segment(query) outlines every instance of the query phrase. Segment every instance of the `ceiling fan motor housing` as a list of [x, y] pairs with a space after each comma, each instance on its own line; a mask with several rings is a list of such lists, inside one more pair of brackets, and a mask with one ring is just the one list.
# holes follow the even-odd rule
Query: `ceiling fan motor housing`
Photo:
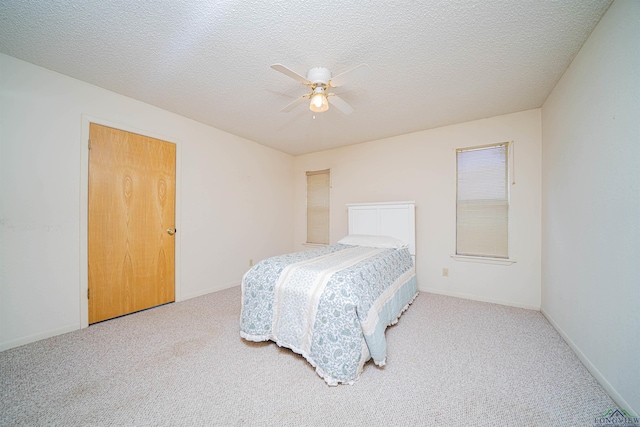
[[307, 79], [314, 85], [327, 85], [332, 76], [330, 70], [326, 68], [322, 67], [314, 67], [309, 70], [307, 75]]

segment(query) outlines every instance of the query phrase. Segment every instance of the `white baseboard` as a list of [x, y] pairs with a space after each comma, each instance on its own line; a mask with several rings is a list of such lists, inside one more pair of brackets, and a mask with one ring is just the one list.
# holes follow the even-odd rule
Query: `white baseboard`
[[466, 299], [503, 305], [533, 310], [540, 311], [540, 306], [537, 306], [506, 301], [493, 299], [489, 298], [480, 297], [473, 295], [461, 293], [453, 292], [449, 292], [433, 289], [427, 288], [418, 290], [423, 291], [430, 293], [454, 297]]
[[[81, 329], [81, 324], [73, 324], [65, 327], [47, 331], [40, 333], [31, 335], [6, 342], [0, 343], [0, 351], [4, 351], [41, 340], [77, 330]], [[214, 292], [219, 291], [240, 285], [240, 282], [234, 282], [222, 285], [213, 288], [209, 288], [182, 296], [180, 300], [181, 301], [205, 295]]]
[[541, 307], [541, 312], [554, 328], [561, 336], [578, 357], [583, 364], [605, 390], [612, 399], [619, 407], [628, 411], [636, 417], [640, 408], [632, 408], [626, 401], [609, 382], [597, 368], [556, 322], [548, 312]]
[[184, 301], [193, 298], [199, 297], [210, 293], [228, 289], [232, 287], [239, 286], [242, 282], [233, 282], [225, 284], [214, 287], [208, 288], [184, 295], [182, 295], [180, 301]]
[[4, 351], [41, 340], [77, 330], [81, 329], [80, 328], [80, 324], [73, 324], [65, 327], [47, 331], [40, 333], [31, 335], [6, 342], [0, 343], [0, 351]]

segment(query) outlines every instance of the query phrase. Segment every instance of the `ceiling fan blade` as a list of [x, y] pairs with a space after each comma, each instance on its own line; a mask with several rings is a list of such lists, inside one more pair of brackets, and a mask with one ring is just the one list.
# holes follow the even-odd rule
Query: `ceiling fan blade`
[[358, 66], [340, 74], [336, 76], [329, 80], [329, 85], [332, 87], [338, 87], [352, 80], [365, 77], [371, 74], [371, 68], [366, 64], [362, 64]]
[[272, 64], [271, 68], [284, 74], [306, 85], [311, 85], [311, 83], [308, 79], [288, 68], [281, 64]]
[[303, 95], [292, 102], [280, 110], [283, 112], [289, 112], [296, 108], [299, 105], [306, 101], [308, 102], [309, 96], [310, 95]]
[[354, 110], [350, 105], [341, 98], [334, 94], [330, 94], [328, 98], [330, 104], [334, 106], [345, 115], [351, 114]]

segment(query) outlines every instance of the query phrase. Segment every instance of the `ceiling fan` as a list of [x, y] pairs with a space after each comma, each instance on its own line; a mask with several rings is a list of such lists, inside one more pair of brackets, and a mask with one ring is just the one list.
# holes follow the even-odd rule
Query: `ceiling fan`
[[372, 72], [368, 65], [362, 64], [338, 75], [333, 78], [330, 69], [322, 67], [314, 67], [309, 70], [306, 78], [281, 64], [275, 64], [270, 67], [298, 81], [311, 88], [311, 92], [298, 98], [280, 110], [286, 113], [308, 100], [310, 100], [310, 110], [314, 112], [324, 112], [328, 110], [329, 106], [329, 102], [344, 114], [349, 114], [353, 112], [353, 108], [345, 101], [333, 93], [329, 93], [329, 89], [341, 86], [351, 80], [368, 76]]

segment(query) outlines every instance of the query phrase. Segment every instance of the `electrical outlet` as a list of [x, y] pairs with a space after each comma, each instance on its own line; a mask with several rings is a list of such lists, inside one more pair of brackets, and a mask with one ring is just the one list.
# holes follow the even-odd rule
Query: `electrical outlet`
[[254, 262], [253, 264], [253, 259], [249, 259], [249, 265], [250, 267], [253, 266]]
[[449, 276], [449, 269], [447, 268], [443, 268], [442, 271], [442, 276], [447, 277]]

